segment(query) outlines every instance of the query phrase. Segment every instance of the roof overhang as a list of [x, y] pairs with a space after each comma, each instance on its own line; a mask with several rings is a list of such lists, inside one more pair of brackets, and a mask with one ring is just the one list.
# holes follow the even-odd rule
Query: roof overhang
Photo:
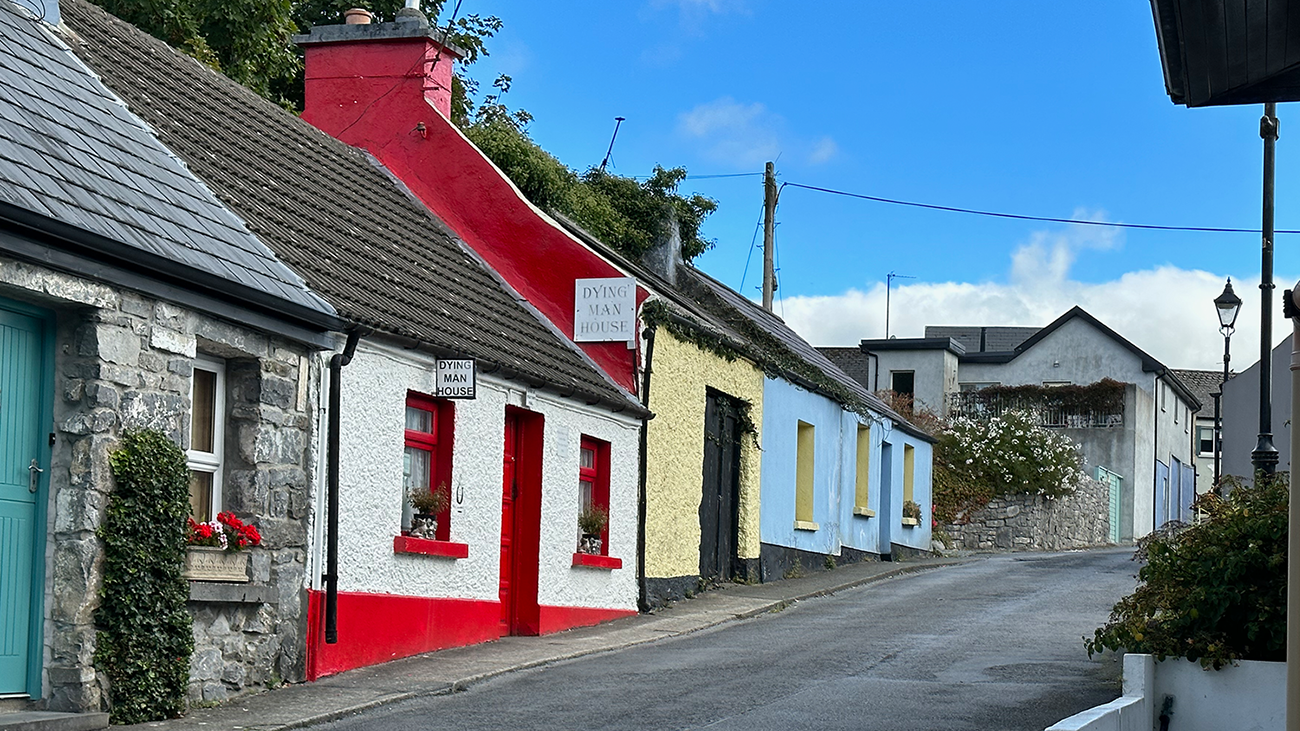
[[1300, 100], [1300, 0], [1275, 0], [1271, 2], [1246, 2], [1242, 0], [1150, 0], [1167, 92], [1174, 103], [1193, 107], [1280, 102]]
[[961, 343], [954, 339], [946, 337], [938, 338], [913, 338], [865, 339], [860, 341], [859, 348], [864, 352], [901, 351], [930, 350], [948, 350], [960, 356], [966, 354], [965, 348]]

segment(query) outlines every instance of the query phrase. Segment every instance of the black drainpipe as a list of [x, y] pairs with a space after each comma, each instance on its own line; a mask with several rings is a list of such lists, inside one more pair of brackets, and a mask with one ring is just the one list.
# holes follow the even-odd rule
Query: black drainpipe
[[[639, 443], [639, 457], [638, 532], [637, 563], [638, 587], [639, 592], [638, 603], [639, 610], [644, 613], [649, 611], [648, 594], [648, 583], [645, 567], [647, 490], [648, 425], [650, 416], [645, 416], [642, 421]], [[642, 378], [642, 405], [649, 409], [650, 390], [655, 336], [656, 329], [652, 326], [645, 330], [646, 346], [646, 360]]]
[[327, 564], [323, 577], [326, 587], [325, 620], [325, 640], [327, 644], [334, 644], [338, 642], [337, 623], [337, 589], [339, 486], [339, 453], [341, 374], [343, 366], [348, 365], [353, 358], [359, 339], [365, 334], [362, 328], [355, 328], [349, 331], [343, 352], [332, 356], [329, 363], [329, 430], [327, 448]]

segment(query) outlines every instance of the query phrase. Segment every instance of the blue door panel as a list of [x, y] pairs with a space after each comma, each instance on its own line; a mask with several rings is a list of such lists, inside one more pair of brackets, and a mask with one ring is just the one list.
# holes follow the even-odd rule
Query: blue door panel
[[32, 466], [47, 469], [46, 454], [40, 439], [48, 373], [44, 363], [44, 324], [40, 319], [0, 308], [0, 694], [31, 693], [37, 682], [32, 667], [38, 667], [37, 641], [40, 567], [36, 563], [36, 545], [40, 515], [38, 499], [43, 494], [40, 472], [33, 471]]

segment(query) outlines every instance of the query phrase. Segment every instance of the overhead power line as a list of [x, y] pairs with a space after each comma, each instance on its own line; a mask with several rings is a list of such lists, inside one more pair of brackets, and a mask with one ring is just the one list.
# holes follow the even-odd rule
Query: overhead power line
[[[817, 186], [801, 184], [787, 181], [782, 185], [836, 195], [882, 203], [934, 210], [1008, 219], [1133, 229], [1225, 233], [1246, 233], [1261, 234], [1260, 229], [1221, 227], [1202, 227], [1113, 222], [997, 212], [901, 200], [855, 193]], [[1277, 229], [1274, 234], [1298, 234], [1300, 230]]]

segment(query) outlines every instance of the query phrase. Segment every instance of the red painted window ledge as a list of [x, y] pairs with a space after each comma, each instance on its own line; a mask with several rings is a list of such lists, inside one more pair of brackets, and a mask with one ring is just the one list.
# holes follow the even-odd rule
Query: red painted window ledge
[[623, 566], [620, 558], [606, 556], [582, 553], [574, 553], [572, 565], [603, 569], [619, 569]]
[[468, 544], [398, 535], [394, 539], [393, 549], [395, 553], [416, 554], [452, 558], [456, 559], [468, 557], [469, 549]]

